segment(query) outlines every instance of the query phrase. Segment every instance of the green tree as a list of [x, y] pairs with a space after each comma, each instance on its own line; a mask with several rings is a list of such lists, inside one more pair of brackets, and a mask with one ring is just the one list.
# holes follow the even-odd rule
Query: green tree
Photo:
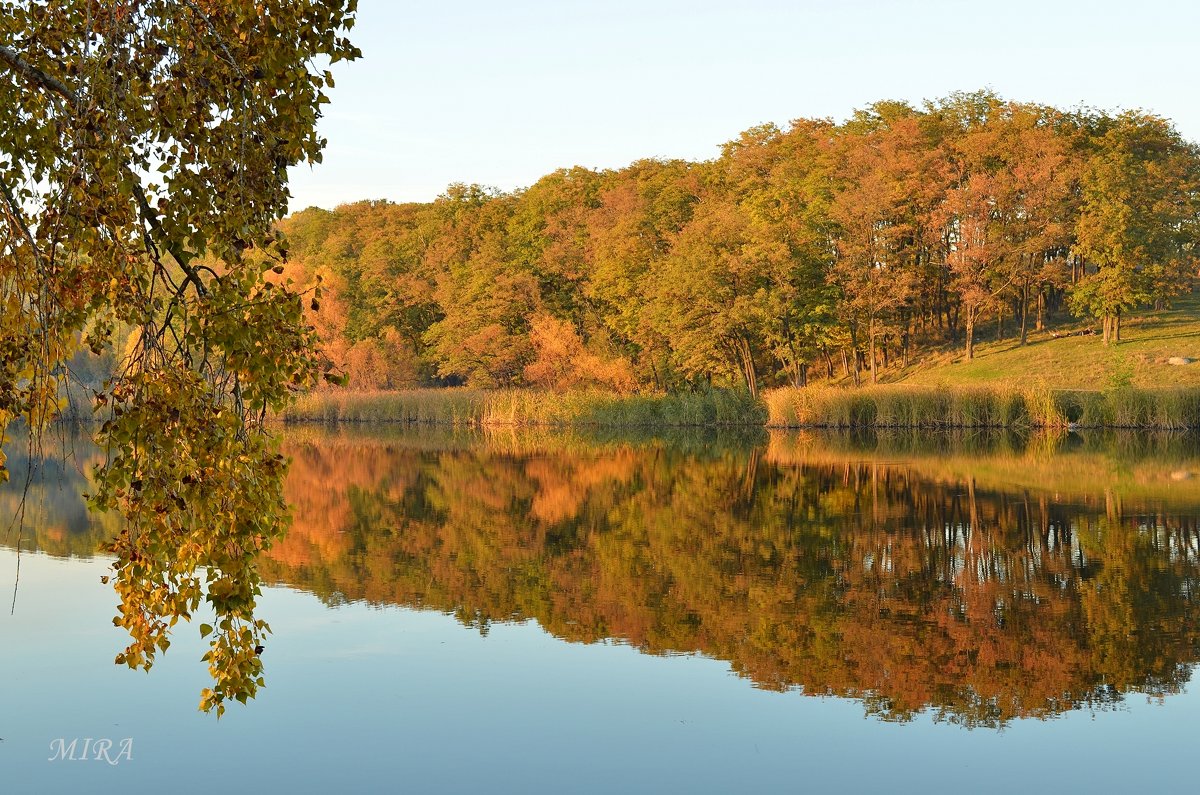
[[633, 362], [640, 381], [661, 388], [672, 384], [670, 338], [653, 322], [648, 283], [653, 268], [670, 252], [674, 239], [691, 220], [701, 192], [701, 174], [705, 168], [680, 161], [640, 161], [609, 176], [599, 195], [599, 204], [588, 214], [587, 259], [590, 269], [583, 293], [615, 347]]
[[825, 278], [834, 251], [831, 245], [829, 152], [833, 129], [829, 121], [796, 120], [785, 133], [770, 125], [753, 129], [726, 145], [724, 154], [723, 189], [747, 218], [749, 237], [744, 253], [759, 264], [762, 280], [750, 303], [764, 347], [780, 366], [778, 376], [798, 387], [806, 384], [809, 363], [832, 339], [836, 291]]
[[1122, 314], [1150, 299], [1164, 300], [1189, 286], [1195, 274], [1198, 260], [1197, 242], [1200, 226], [1200, 157], [1195, 146], [1185, 142], [1168, 122], [1158, 117], [1131, 112], [1120, 115], [1101, 136], [1082, 178], [1082, 207], [1076, 223], [1077, 251], [1098, 268], [1083, 278], [1072, 295], [1071, 308], [1078, 314], [1095, 316], [1103, 321], [1103, 342], [1119, 341]]
[[21, 416], [37, 430], [55, 413], [65, 362], [81, 341], [98, 351], [107, 346], [118, 323], [139, 330], [119, 372], [95, 398], [109, 415], [99, 434], [108, 452], [92, 502], [98, 509], [119, 511], [125, 522], [113, 545], [121, 623], [133, 640], [117, 661], [146, 669], [168, 644], [169, 627], [207, 601], [215, 613], [207, 662], [215, 681], [200, 704], [221, 714], [229, 697], [244, 701], [263, 683], [258, 653], [267, 625], [253, 613], [259, 583], [254, 556], [282, 531], [288, 517], [281, 490], [283, 460], [262, 420], [319, 373], [297, 291], [263, 277], [283, 257], [272, 224], [287, 208], [287, 168], [320, 159], [324, 144], [315, 127], [333, 77], [320, 65], [360, 55], [342, 34], [353, 24], [354, 0], [149, 0], [137, 3], [64, 0], [52, 3], [5, 3], [0, 23], [0, 287], [0, 427]]
[[508, 229], [510, 258], [518, 269], [527, 270], [537, 278], [542, 299], [550, 310], [581, 324], [585, 313], [583, 284], [587, 270], [588, 230], [587, 215], [599, 205], [600, 174], [581, 167], [554, 171], [517, 195]]
[[510, 244], [509, 228], [513, 211], [513, 197], [475, 187], [453, 186], [436, 204], [443, 223], [444, 238], [433, 253], [438, 258], [436, 298], [443, 316], [426, 330], [424, 340], [429, 346], [440, 377], [464, 381], [472, 386], [491, 387], [518, 385], [535, 352], [528, 337], [530, 318], [542, 306], [538, 280], [529, 265], [515, 256]]
[[768, 284], [760, 248], [755, 244], [751, 222], [739, 208], [717, 196], [701, 202], [695, 217], [675, 243], [671, 253], [655, 271], [654, 316], [661, 334], [670, 339], [676, 363], [681, 371], [693, 377], [731, 377], [741, 381], [752, 395], [757, 394], [760, 377], [757, 359], [762, 347], [758, 301]]

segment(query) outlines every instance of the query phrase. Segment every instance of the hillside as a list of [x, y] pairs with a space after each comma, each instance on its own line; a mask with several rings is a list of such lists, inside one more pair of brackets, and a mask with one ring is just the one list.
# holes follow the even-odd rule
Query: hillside
[[[946, 347], [925, 356], [906, 369], [888, 372], [882, 380], [917, 385], [972, 385], [1000, 382], [1019, 384], [1040, 380], [1052, 388], [1077, 389], [1103, 389], [1125, 381], [1137, 387], [1200, 387], [1200, 296], [1194, 293], [1178, 298], [1170, 309], [1160, 311], [1144, 310], [1128, 317], [1122, 328], [1122, 342], [1106, 348], [1098, 335], [1080, 335], [1095, 324], [1071, 322], [1039, 332], [1030, 332], [1028, 344], [1021, 348], [1010, 322], [1005, 340], [994, 342], [994, 326], [984, 329], [972, 363], [963, 361], [961, 346]], [[1168, 365], [1170, 357], [1184, 357], [1199, 360], [1189, 365]]]

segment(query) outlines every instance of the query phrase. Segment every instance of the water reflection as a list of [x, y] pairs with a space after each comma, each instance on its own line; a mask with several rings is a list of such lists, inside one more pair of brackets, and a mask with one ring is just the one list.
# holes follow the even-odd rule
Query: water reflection
[[[702, 653], [725, 661], [760, 688], [853, 697], [884, 719], [905, 720], [922, 711], [968, 725], [998, 725], [1017, 717], [1046, 717], [1084, 706], [1104, 709], [1132, 691], [1161, 697], [1177, 692], [1189, 677], [1198, 650], [1195, 602], [1200, 562], [1200, 459], [1194, 439], [1107, 436], [1042, 438], [889, 436], [845, 437], [787, 435], [630, 440], [532, 434], [341, 434], [301, 432], [284, 447], [293, 460], [286, 493], [296, 512], [293, 529], [259, 562], [264, 578], [312, 591], [331, 605], [357, 600], [443, 610], [485, 633], [492, 622], [531, 618], [558, 637], [574, 641], [616, 639], [653, 654]], [[53, 554], [91, 554], [112, 530], [88, 523], [70, 498], [85, 486], [66, 466], [33, 485], [50, 498], [26, 544]]]

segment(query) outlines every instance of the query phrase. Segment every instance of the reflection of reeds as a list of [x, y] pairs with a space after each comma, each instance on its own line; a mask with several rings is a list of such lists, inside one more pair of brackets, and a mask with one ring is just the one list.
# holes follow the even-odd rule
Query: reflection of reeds
[[969, 484], [1015, 494], [1050, 494], [1061, 503], [1077, 500], [1092, 504], [1106, 495], [1139, 501], [1149, 511], [1147, 503], [1193, 507], [1200, 501], [1200, 441], [1194, 433], [1166, 431], [1151, 432], [1107, 429], [1094, 429], [1069, 432], [1065, 429], [964, 429], [861, 428], [837, 430], [771, 431], [765, 460], [776, 466], [846, 466], [867, 462], [914, 473], [933, 482]]
[[697, 392], [654, 395], [619, 395], [601, 392], [555, 392], [524, 390], [427, 389], [391, 392], [325, 391], [306, 394], [280, 416], [284, 422], [325, 422], [330, 423], [387, 422], [424, 425], [479, 426], [521, 425], [548, 426], [600, 426], [623, 427], [752, 425], [761, 427], [767, 419], [764, 406], [743, 392], [716, 389]]
[[779, 389], [765, 392], [769, 427], [896, 428], [964, 428], [1099, 427], [1176, 430], [1200, 427], [1200, 390], [1184, 389], [1147, 390], [1124, 388], [1102, 392], [1051, 390], [1041, 386], [1021, 387], [1002, 385], [987, 387], [920, 387], [888, 385], [857, 389], [829, 388]]
[[486, 451], [489, 455], [574, 454], [592, 455], [630, 449], [671, 450], [674, 454], [708, 457], [732, 454], [746, 457], [766, 444], [769, 432], [760, 427], [610, 427], [592, 426], [564, 428], [527, 425], [476, 425], [472, 426], [388, 424], [342, 424], [304, 423], [287, 426], [283, 433], [285, 448], [308, 445], [322, 446], [343, 445], [352, 448], [380, 447], [431, 452], [462, 451]]

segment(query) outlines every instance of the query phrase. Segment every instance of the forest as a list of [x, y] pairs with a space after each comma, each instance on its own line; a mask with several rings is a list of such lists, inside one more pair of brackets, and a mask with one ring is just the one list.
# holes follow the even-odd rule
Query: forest
[[594, 388], [620, 393], [673, 391], [712, 385], [759, 389], [829, 379], [872, 384], [930, 351], [952, 348], [969, 360], [979, 339], [1011, 338], [1021, 343], [1062, 321], [1082, 319], [1099, 346], [1120, 340], [1123, 317], [1141, 307], [1163, 307], [1192, 288], [1200, 261], [1200, 150], [1166, 120], [1147, 113], [1058, 108], [1011, 101], [985, 90], [922, 103], [876, 102], [839, 124], [825, 119], [796, 119], [786, 130], [769, 123], [743, 132], [710, 161], [642, 160], [618, 170], [562, 169], [512, 193], [457, 183], [431, 203], [365, 202], [295, 213], [281, 222], [290, 255], [279, 279], [322, 289], [307, 311], [331, 364], [354, 389], [391, 389], [431, 386]]

